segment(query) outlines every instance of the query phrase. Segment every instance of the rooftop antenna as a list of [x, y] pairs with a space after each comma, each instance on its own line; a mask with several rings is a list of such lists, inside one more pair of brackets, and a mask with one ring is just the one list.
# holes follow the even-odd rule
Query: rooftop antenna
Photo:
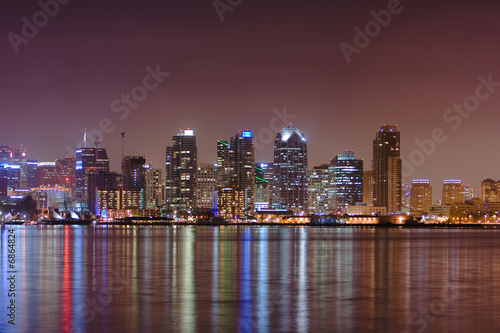
[[86, 139], [87, 134], [87, 130], [85, 127], [84, 136], [84, 140], [83, 138], [84, 144], [84, 148], [87, 148], [87, 137]]

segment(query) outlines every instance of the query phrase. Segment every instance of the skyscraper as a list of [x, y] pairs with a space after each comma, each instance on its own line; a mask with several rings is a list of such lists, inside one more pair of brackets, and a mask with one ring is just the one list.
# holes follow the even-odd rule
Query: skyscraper
[[198, 164], [197, 179], [197, 209], [207, 211], [215, 209], [216, 205], [216, 194], [217, 190], [216, 183], [216, 170], [214, 164]]
[[197, 154], [196, 137], [192, 129], [186, 129], [181, 131], [178, 135], [173, 136], [172, 141], [172, 145], [166, 148], [166, 176], [165, 181], [166, 185], [165, 190], [167, 209], [176, 210], [180, 210], [186, 212], [190, 212], [196, 207], [196, 185], [197, 163]]
[[273, 177], [273, 163], [256, 163], [255, 166], [255, 204], [255, 210], [268, 209], [270, 205]]
[[109, 173], [109, 160], [105, 149], [96, 147], [90, 148], [85, 147], [76, 149], [75, 170], [76, 168], [76, 194], [77, 210], [88, 211], [94, 214], [98, 213], [97, 210], [97, 200], [96, 195], [98, 175], [100, 173]]
[[442, 205], [450, 205], [456, 203], [464, 203], [464, 187], [461, 180], [455, 179], [452, 179], [443, 181], [442, 200]]
[[291, 209], [303, 212], [307, 211], [308, 207], [308, 193], [307, 186], [308, 170], [307, 147], [306, 139], [303, 133], [293, 125], [288, 125], [279, 132], [275, 140], [274, 151], [274, 173], [273, 196], [273, 208], [278, 209]]
[[228, 164], [229, 170], [230, 186], [236, 186], [237, 190], [242, 191], [246, 191], [246, 205], [245, 210], [247, 215], [252, 215], [254, 210], [254, 196], [255, 172], [254, 168], [255, 162], [254, 141], [251, 131], [241, 131], [230, 139], [229, 158]]
[[499, 182], [489, 178], [482, 181], [481, 184], [480, 193], [480, 197], [481, 201], [486, 202], [499, 202], [498, 192]]
[[152, 209], [160, 207], [165, 203], [165, 181], [163, 173], [161, 169], [155, 169], [148, 166], [144, 169], [146, 170], [145, 177], [145, 208]]
[[330, 172], [328, 164], [325, 163], [318, 166], [313, 166], [313, 170], [309, 170], [308, 189], [309, 196], [308, 201], [308, 209], [309, 213], [314, 214], [325, 214], [329, 210], [330, 204]]
[[[254, 142], [251, 131], [241, 131], [230, 139], [229, 143], [226, 141], [217, 141], [217, 166], [218, 198], [218, 211], [223, 214], [226, 218], [239, 218], [246, 217], [253, 214], [254, 208], [254, 197], [255, 175], [254, 165], [255, 163]], [[230, 207], [229, 203], [233, 203], [233, 207]], [[235, 203], [239, 207], [234, 207]]]
[[380, 131], [376, 133], [376, 137], [373, 143], [373, 179], [374, 183], [373, 192], [373, 206], [379, 206], [386, 207], [389, 214], [401, 212], [401, 189], [402, 163], [400, 157], [400, 133], [397, 128], [397, 125], [380, 125]]
[[426, 214], [429, 212], [429, 208], [432, 204], [432, 188], [428, 179], [413, 179], [412, 182], [410, 196], [410, 213], [417, 215]]
[[123, 173], [122, 177], [123, 181], [123, 189], [126, 191], [140, 191], [145, 189], [146, 165], [146, 161], [145, 157], [141, 156], [125, 156], [122, 163]]
[[354, 205], [363, 200], [363, 160], [354, 158], [354, 151], [346, 151], [337, 155], [331, 162], [331, 169], [333, 172], [333, 177], [332, 175], [334, 194], [333, 199], [335, 203], [335, 210], [343, 210], [345, 213], [348, 205]]

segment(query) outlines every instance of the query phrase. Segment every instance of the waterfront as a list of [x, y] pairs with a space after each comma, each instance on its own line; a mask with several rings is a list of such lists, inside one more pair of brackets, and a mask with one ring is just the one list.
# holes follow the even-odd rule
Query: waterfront
[[500, 231], [470, 229], [338, 228], [291, 226], [127, 226], [7, 226], [1, 229], [1, 272], [0, 286], [2, 309], [6, 309], [8, 298], [8, 230], [14, 230], [16, 237], [16, 326], [9, 325], [5, 313], [1, 315], [0, 332], [203, 332], [207, 331], [222, 332], [444, 332], [500, 331], [497, 309], [500, 304]]

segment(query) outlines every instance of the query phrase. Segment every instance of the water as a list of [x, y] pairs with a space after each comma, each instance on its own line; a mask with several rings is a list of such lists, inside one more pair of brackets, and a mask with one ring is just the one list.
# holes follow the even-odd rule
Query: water
[[[465, 332], [500, 331], [500, 232], [495, 230], [334, 228], [308, 227], [256, 227], [162, 226], [156, 227], [21, 226], [1, 228], [0, 332], [284, 332]], [[16, 234], [15, 326], [8, 324], [7, 307], [9, 300], [8, 229]]]

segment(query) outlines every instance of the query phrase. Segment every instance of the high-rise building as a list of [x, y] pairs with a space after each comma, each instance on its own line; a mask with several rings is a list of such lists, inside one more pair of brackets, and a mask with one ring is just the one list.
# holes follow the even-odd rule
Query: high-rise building
[[216, 192], [217, 194], [216, 169], [214, 164], [198, 164], [197, 179], [197, 209], [205, 211], [212, 210], [216, 208]]
[[0, 167], [0, 196], [7, 196], [7, 169], [1, 166]]
[[309, 170], [308, 191], [309, 196], [308, 201], [309, 208], [308, 209], [309, 213], [314, 214], [326, 214], [330, 207], [330, 174], [329, 165], [325, 163], [318, 166], [313, 166], [313, 170]]
[[480, 197], [481, 201], [486, 202], [498, 202], [500, 201], [498, 195], [498, 188], [499, 182], [496, 181], [492, 179], [486, 179], [481, 182], [480, 195]]
[[36, 172], [38, 163], [37, 160], [28, 160], [27, 163], [27, 176], [28, 188], [33, 188], [37, 186], [36, 181]]
[[19, 165], [20, 169], [19, 184], [17, 188], [23, 189], [27, 189], [28, 187], [27, 174], [27, 148], [22, 145], [21, 144], [20, 149], [13, 150], [13, 155], [12, 160], [13, 164]]
[[165, 202], [165, 180], [161, 169], [156, 169], [150, 167], [146, 168], [145, 181], [145, 208], [150, 209], [158, 208], [162, 206]]
[[140, 191], [145, 189], [146, 159], [142, 156], [125, 156], [122, 162], [123, 174], [122, 176], [123, 180], [123, 189], [126, 191]]
[[331, 199], [334, 202], [335, 210], [343, 211], [346, 212], [348, 206], [353, 205], [363, 200], [363, 160], [354, 158], [354, 151], [346, 151], [338, 155], [330, 162], [330, 168], [333, 191], [333, 195]]
[[443, 184], [442, 197], [442, 205], [450, 205], [456, 203], [464, 203], [464, 187], [461, 180], [455, 179], [449, 180], [444, 180]]
[[72, 157], [67, 157], [64, 159], [58, 159], [54, 162], [56, 162], [56, 166], [59, 177], [59, 185], [69, 189], [68, 194], [71, 200], [75, 198], [76, 184], [76, 160]]
[[0, 162], [11, 162], [11, 160], [13, 156], [13, 150], [12, 146], [0, 146]]
[[402, 199], [401, 195], [402, 173], [402, 164], [400, 156], [400, 133], [396, 125], [380, 125], [380, 131], [376, 133], [376, 137], [373, 143], [373, 206], [387, 207], [387, 212], [390, 214], [401, 212]]
[[[474, 189], [470, 184], [466, 184], [464, 187], [464, 201], [469, 201], [474, 199], [475, 197], [474, 193]], [[498, 191], [498, 187], [500, 184], [497, 184], [497, 193], [499, 193]], [[499, 200], [500, 200], [500, 199], [496, 199]]]
[[410, 212], [411, 206], [411, 191], [412, 185], [407, 183], [408, 182], [402, 182], [401, 187], [401, 211], [402, 213], [406, 213]]
[[303, 133], [293, 125], [288, 125], [279, 132], [275, 140], [274, 151], [274, 172], [273, 195], [273, 208], [278, 209], [291, 209], [300, 212], [306, 212], [308, 208], [308, 193], [307, 186], [308, 170], [307, 141]]
[[272, 186], [273, 178], [273, 163], [255, 163], [255, 189], [254, 193], [255, 197], [255, 211], [270, 208]]
[[246, 197], [244, 209], [246, 216], [253, 215], [254, 205], [255, 169], [254, 171], [255, 162], [254, 141], [251, 131], [245, 130], [247, 131], [242, 131], [231, 138], [229, 152], [229, 170], [230, 186], [235, 185], [238, 191], [246, 191]]
[[429, 213], [429, 208], [432, 204], [432, 188], [428, 179], [414, 179], [412, 181], [410, 199], [410, 212], [415, 215], [420, 215]]
[[363, 202], [364, 202], [369, 206], [373, 206], [373, 171], [371, 170], [366, 170], [368, 171], [363, 171]]
[[196, 185], [197, 163], [197, 154], [196, 137], [192, 129], [186, 129], [181, 131], [178, 135], [173, 136], [172, 141], [172, 145], [166, 148], [166, 176], [165, 181], [166, 185], [165, 190], [167, 210], [178, 210], [190, 213], [195, 208], [196, 202]]
[[60, 180], [59, 173], [57, 169], [56, 162], [39, 162], [38, 164], [36, 173], [37, 187], [54, 187], [60, 184]]
[[[217, 167], [218, 203], [217, 209], [219, 213], [226, 212], [225, 216], [234, 216], [231, 218], [243, 218], [253, 214], [254, 211], [255, 163], [254, 142], [251, 131], [241, 131], [230, 139], [229, 143], [226, 141], [217, 141]], [[225, 202], [231, 198], [235, 199], [237, 204], [241, 206], [231, 208], [232, 213], [227, 213], [230, 211]], [[229, 191], [237, 191], [234, 193], [229, 194]], [[224, 205], [220, 207], [219, 203]]]
[[228, 167], [229, 156], [230, 146], [228, 141], [222, 140], [217, 140], [217, 162], [216, 166], [217, 170], [217, 184], [218, 190], [225, 188], [230, 186], [229, 175], [230, 175]]
[[97, 175], [100, 173], [109, 173], [109, 160], [105, 149], [96, 147], [90, 148], [84, 147], [76, 149], [75, 169], [76, 181], [76, 194], [77, 210], [84, 211], [88, 211], [94, 214], [98, 214], [96, 193], [97, 189]]

